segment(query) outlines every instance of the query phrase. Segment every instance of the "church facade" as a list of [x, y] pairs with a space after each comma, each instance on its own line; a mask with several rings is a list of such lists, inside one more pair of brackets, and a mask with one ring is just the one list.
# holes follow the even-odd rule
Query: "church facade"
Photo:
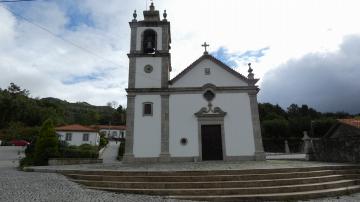
[[125, 146], [124, 162], [157, 162], [180, 161], [196, 161], [219, 160], [227, 161], [250, 160], [265, 160], [262, 142], [258, 110], [257, 95], [259, 88], [255, 85], [258, 80], [254, 78], [250, 64], [247, 78], [207, 53], [205, 44], [205, 51], [203, 55], [170, 81], [171, 62], [170, 49], [171, 38], [170, 31], [170, 22], [166, 19], [167, 15], [165, 10], [162, 19], [152, 3], [149, 9], [143, 12], [144, 19], [139, 21], [135, 10], [134, 19], [130, 22], [131, 36], [129, 59], [129, 78], [127, 92], [127, 134]]

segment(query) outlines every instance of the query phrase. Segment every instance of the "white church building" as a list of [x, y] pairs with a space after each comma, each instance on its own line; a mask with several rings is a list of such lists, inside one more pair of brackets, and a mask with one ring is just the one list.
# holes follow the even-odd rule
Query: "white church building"
[[144, 20], [137, 20], [137, 15], [135, 10], [134, 19], [130, 22], [131, 34], [131, 40], [129, 58], [129, 76], [127, 92], [127, 133], [124, 158], [124, 162], [158, 162], [181, 161], [198, 161], [219, 160], [228, 161], [251, 160], [265, 160], [262, 142], [258, 109], [257, 94], [259, 89], [255, 84], [259, 80], [255, 78], [249, 63], [249, 75], [245, 77], [209, 54], [206, 50], [207, 43], [204, 43], [205, 53], [179, 74], [170, 80], [171, 63], [170, 48], [171, 39], [170, 30], [170, 22], [166, 19], [167, 15], [165, 10], [162, 19], [152, 3], [149, 10], [143, 11]]

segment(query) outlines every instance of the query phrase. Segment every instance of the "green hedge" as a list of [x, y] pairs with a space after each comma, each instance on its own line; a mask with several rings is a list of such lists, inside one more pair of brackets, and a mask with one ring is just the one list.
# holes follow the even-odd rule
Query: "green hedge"
[[61, 151], [61, 157], [64, 158], [98, 158], [99, 154], [98, 151], [98, 147], [87, 144], [82, 144], [84, 145], [76, 146], [72, 146], [62, 147], [60, 153]]

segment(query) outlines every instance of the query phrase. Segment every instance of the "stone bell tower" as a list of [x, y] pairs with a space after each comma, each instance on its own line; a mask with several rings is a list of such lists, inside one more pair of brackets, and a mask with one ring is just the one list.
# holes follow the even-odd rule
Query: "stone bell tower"
[[144, 156], [151, 154], [156, 155], [163, 160], [169, 159], [169, 122], [168, 118], [169, 114], [169, 94], [165, 93], [155, 93], [168, 90], [169, 74], [171, 70], [171, 58], [169, 53], [171, 40], [170, 33], [170, 23], [166, 18], [167, 16], [166, 9], [163, 14], [163, 19], [160, 19], [159, 11], [155, 10], [155, 6], [152, 2], [148, 10], [143, 11], [144, 20], [137, 20], [137, 14], [135, 10], [133, 16], [133, 20], [129, 22], [131, 30], [130, 51], [128, 55], [129, 59], [129, 72], [127, 93], [127, 133], [124, 158], [124, 162], [133, 162]]
[[136, 88], [168, 88], [169, 72], [171, 71], [170, 58], [170, 54], [169, 52], [171, 40], [170, 33], [170, 22], [168, 22], [166, 18], [167, 16], [166, 11], [164, 11], [162, 20], [160, 19], [159, 12], [155, 7], [153, 3], [151, 3], [149, 10], [143, 11], [144, 19], [140, 21], [137, 20], [137, 14], [135, 10], [133, 15], [134, 19], [129, 23], [131, 28], [131, 41], [130, 52], [128, 56], [130, 60], [129, 69], [129, 80], [128, 87], [129, 89]]

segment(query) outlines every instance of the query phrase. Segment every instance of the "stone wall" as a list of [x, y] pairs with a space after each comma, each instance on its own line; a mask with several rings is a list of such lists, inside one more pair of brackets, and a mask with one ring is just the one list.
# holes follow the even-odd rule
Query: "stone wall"
[[347, 125], [341, 124], [330, 134], [328, 134], [327, 138], [323, 138], [319, 140], [312, 140], [313, 154], [313, 159], [318, 161], [337, 162], [360, 162], [360, 129]]
[[48, 164], [51, 165], [64, 165], [81, 164], [90, 164], [99, 163], [103, 163], [103, 160], [101, 159], [96, 159], [78, 158], [52, 158], [54, 159], [49, 159]]

